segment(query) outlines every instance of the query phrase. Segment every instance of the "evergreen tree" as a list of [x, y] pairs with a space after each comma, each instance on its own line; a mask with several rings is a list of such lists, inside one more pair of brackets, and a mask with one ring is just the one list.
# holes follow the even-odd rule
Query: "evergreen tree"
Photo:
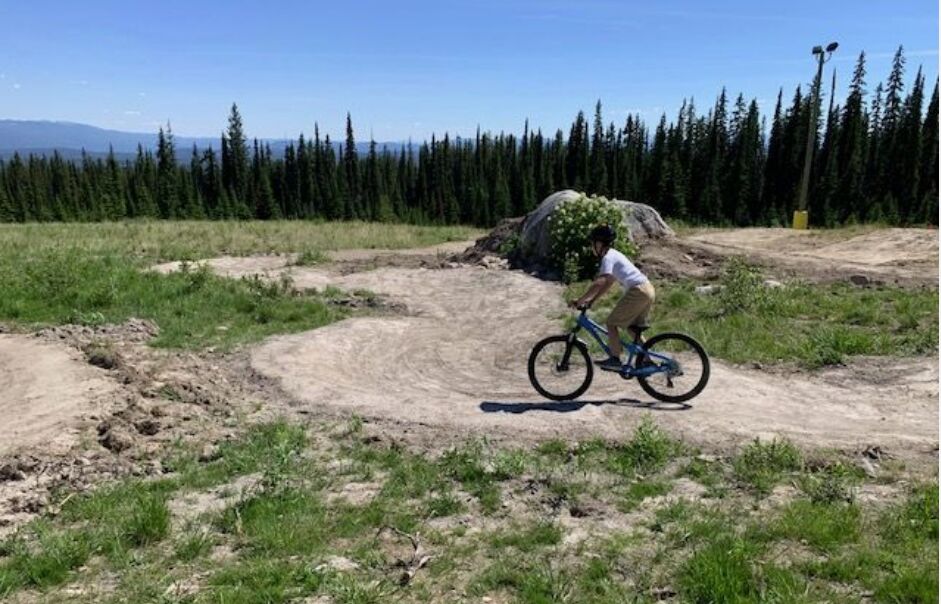
[[928, 224], [938, 225], [939, 175], [938, 167], [939, 161], [938, 153], [939, 143], [939, 98], [938, 81], [937, 79], [921, 130], [923, 155], [921, 157], [921, 172], [918, 182], [919, 188], [918, 192], [919, 210], [912, 218], [913, 223], [923, 221]]
[[594, 118], [593, 133], [591, 141], [590, 160], [590, 172], [589, 187], [591, 193], [599, 194], [603, 194], [607, 193], [607, 182], [606, 159], [605, 137], [604, 128], [602, 121], [602, 109], [601, 102], [599, 99], [596, 105]]
[[361, 190], [358, 159], [350, 113], [347, 113], [346, 124], [346, 140], [343, 157], [346, 199], [344, 204], [346, 209], [345, 216], [349, 218], [360, 218], [364, 217], [361, 199]]
[[865, 53], [860, 53], [854, 73], [839, 129], [840, 133], [837, 152], [839, 181], [835, 204], [842, 209], [837, 219], [840, 223], [848, 218], [860, 220], [866, 218], [867, 208], [867, 193], [865, 184], [865, 165], [867, 154], [867, 139], [868, 125], [863, 102], [865, 91]]
[[228, 129], [222, 140], [222, 171], [223, 185], [229, 193], [231, 202], [236, 206], [235, 214], [244, 214], [247, 207], [247, 202], [249, 182], [248, 175], [249, 166], [247, 140], [245, 136], [241, 117], [236, 104], [233, 102], [228, 120]]
[[176, 175], [176, 164], [175, 147], [169, 122], [165, 133], [161, 126], [158, 133], [157, 164], [157, 186], [156, 195], [157, 203], [161, 218], [174, 218], [178, 216], [179, 203], [178, 194], [178, 185]]

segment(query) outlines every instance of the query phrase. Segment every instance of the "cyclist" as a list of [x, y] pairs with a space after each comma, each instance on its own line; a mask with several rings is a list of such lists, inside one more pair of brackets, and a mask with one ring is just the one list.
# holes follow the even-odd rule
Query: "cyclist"
[[593, 228], [588, 237], [594, 255], [600, 259], [600, 267], [598, 275], [583, 296], [571, 303], [573, 307], [588, 306], [608, 291], [615, 282], [620, 282], [625, 292], [606, 320], [606, 327], [608, 331], [610, 356], [606, 359], [596, 362], [602, 370], [620, 371], [622, 367], [622, 346], [619, 335], [619, 329], [628, 328], [634, 337], [642, 341], [642, 337], [636, 326], [647, 324], [649, 312], [655, 298], [655, 291], [653, 286], [645, 275], [623, 254], [612, 247], [617, 237], [616, 230], [606, 223]]

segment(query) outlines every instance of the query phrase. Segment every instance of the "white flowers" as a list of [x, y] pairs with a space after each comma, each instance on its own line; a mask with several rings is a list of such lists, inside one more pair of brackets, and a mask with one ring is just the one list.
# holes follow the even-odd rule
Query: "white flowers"
[[622, 214], [617, 206], [604, 197], [581, 194], [578, 198], [562, 201], [548, 218], [553, 260], [557, 268], [563, 271], [563, 277], [567, 281], [590, 276], [595, 268], [595, 261], [588, 244], [587, 237], [592, 228], [600, 224], [610, 224], [618, 229], [619, 236], [613, 247], [631, 256], [634, 250], [625, 236], [626, 232], [622, 225]]

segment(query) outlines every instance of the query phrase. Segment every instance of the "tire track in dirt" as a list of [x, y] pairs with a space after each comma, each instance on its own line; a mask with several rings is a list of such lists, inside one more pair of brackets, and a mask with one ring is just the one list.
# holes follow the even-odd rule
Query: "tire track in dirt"
[[44, 451], [51, 453], [65, 451], [76, 442], [82, 417], [100, 410], [104, 396], [116, 390], [116, 385], [99, 370], [89, 365], [74, 349], [40, 341], [29, 335], [0, 335], [0, 434], [0, 456], [20, 448], [42, 445]]

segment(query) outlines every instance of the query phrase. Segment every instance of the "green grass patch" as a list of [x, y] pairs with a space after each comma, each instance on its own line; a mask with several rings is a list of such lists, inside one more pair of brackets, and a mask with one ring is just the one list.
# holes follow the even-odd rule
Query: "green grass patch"
[[309, 265], [327, 259], [321, 250], [355, 248], [399, 248], [429, 245], [471, 237], [477, 232], [463, 227], [425, 227], [360, 223], [264, 222], [128, 222], [124, 223], [0, 225], [0, 320], [28, 326], [68, 323], [90, 324], [119, 323], [131, 317], [153, 319], [162, 330], [152, 344], [163, 347], [227, 349], [272, 335], [313, 329], [347, 316], [344, 311], [325, 303], [324, 298], [315, 294], [294, 292], [287, 281], [271, 283], [258, 278], [237, 280], [214, 276], [208, 269], [191, 266], [175, 274], [163, 275], [143, 270], [157, 260], [190, 260], [227, 254], [237, 255], [270, 252], [300, 252], [298, 262]]
[[493, 546], [497, 548], [513, 547], [521, 552], [528, 553], [547, 547], [558, 545], [562, 539], [562, 531], [557, 524], [550, 522], [539, 522], [531, 525], [502, 530], [491, 537], [490, 541]]
[[[362, 421], [353, 420], [343, 432], [323, 427], [325, 438], [307, 441], [308, 428], [280, 422], [254, 427], [208, 457], [180, 449], [167, 460], [168, 475], [152, 481], [127, 480], [67, 499], [58, 516], [36, 520], [0, 544], [0, 599], [31, 588], [50, 602], [68, 599], [63, 583], [93, 583], [106, 576], [118, 576], [110, 602], [159, 601], [174, 583], [196, 581], [200, 589], [187, 602], [295, 602], [325, 597], [335, 602], [448, 601], [457, 595], [511, 602], [572, 602], [615, 603], [670, 598], [684, 602], [753, 602], [857, 601], [869, 592], [877, 602], [932, 602], [937, 592], [938, 484], [921, 484], [891, 503], [856, 502], [852, 491], [867, 477], [831, 457], [805, 456], [787, 441], [753, 442], [732, 459], [698, 457], [645, 420], [625, 442], [609, 443], [598, 439], [577, 443], [554, 440], [529, 449], [500, 446], [477, 438], [435, 456], [369, 437]], [[260, 478], [225, 510], [190, 520], [170, 531], [167, 503], [185, 493], [228, 484], [249, 473]], [[669, 493], [678, 474], [727, 488], [729, 496], [720, 500], [648, 500]], [[403, 534], [417, 535], [433, 559], [406, 588], [396, 584], [413, 546]], [[353, 477], [368, 476], [377, 491], [360, 506], [330, 494]], [[756, 484], [768, 488], [787, 476], [804, 494], [791, 502], [755, 501]], [[626, 532], [612, 531], [608, 523], [646, 499], [643, 520], [621, 515]], [[356, 563], [349, 570], [334, 570], [322, 563], [337, 555]], [[582, 513], [568, 509], [578, 520], [557, 517], [577, 495]], [[233, 551], [230, 559], [213, 558], [218, 545]], [[498, 508], [503, 491], [520, 505]], [[494, 510], [486, 499], [494, 491], [499, 515], [485, 519]], [[569, 531], [585, 529], [585, 539], [573, 539]], [[478, 502], [466, 506], [464, 492], [472, 494]], [[434, 519], [457, 514], [462, 517], [440, 523]]]
[[648, 498], [660, 496], [668, 494], [672, 489], [671, 484], [665, 481], [659, 480], [648, 480], [631, 483], [626, 490], [624, 500], [620, 503], [619, 507], [623, 512], [628, 512], [634, 509]]
[[486, 463], [484, 445], [477, 441], [460, 448], [454, 448], [446, 451], [439, 461], [440, 467], [446, 476], [460, 483], [462, 487], [477, 498], [484, 512], [491, 513], [497, 509], [501, 500], [501, 488], [499, 483], [510, 477], [498, 472], [496, 468]]
[[73, 570], [85, 563], [95, 549], [88, 532], [79, 530], [63, 530], [44, 522], [38, 522], [32, 526], [28, 536], [22, 533], [5, 544], [6, 556], [0, 560], [0, 599], [21, 588], [26, 587], [46, 588], [64, 582]]
[[571, 600], [573, 595], [573, 582], [571, 574], [567, 569], [555, 566], [547, 559], [535, 560], [529, 558], [496, 560], [473, 580], [468, 590], [472, 595], [481, 596], [491, 593], [508, 592], [514, 594], [516, 602], [528, 604], [546, 604], [554, 602], [566, 602]]
[[259, 604], [278, 603], [295, 601], [299, 598], [317, 593], [325, 584], [325, 574], [316, 571], [302, 561], [294, 561], [254, 559], [225, 567], [212, 575], [200, 601], [209, 602], [224, 602], [228, 604]]
[[126, 564], [132, 551], [164, 540], [169, 535], [170, 515], [166, 503], [171, 484], [163, 481], [149, 482], [131, 481], [100, 489], [92, 493], [73, 498], [64, 505], [58, 522], [41, 520], [27, 526], [2, 546], [6, 557], [0, 559], [0, 597], [23, 587], [45, 588], [65, 582], [74, 570], [85, 563], [93, 555], [103, 555], [113, 564], [119, 566]]
[[321, 250], [311, 249], [305, 249], [304, 251], [300, 252], [293, 262], [293, 266], [314, 266], [329, 261], [329, 256]]
[[657, 426], [649, 416], [645, 416], [635, 429], [630, 440], [622, 444], [614, 445], [607, 450], [606, 462], [609, 469], [621, 475], [630, 477], [639, 474], [646, 474], [660, 469], [680, 451], [679, 443], [671, 438]]
[[0, 256], [0, 319], [28, 325], [71, 323], [93, 324], [121, 322], [131, 317], [153, 319], [161, 330], [151, 344], [159, 347], [198, 348], [213, 346], [223, 349], [264, 338], [269, 335], [312, 329], [346, 316], [343, 312], [328, 305], [318, 296], [294, 292], [289, 282], [268, 282], [258, 278], [237, 280], [215, 276], [206, 268], [192, 268], [166, 275], [141, 270], [141, 266], [127, 257], [115, 255], [93, 255], [87, 252], [59, 250], [19, 256]]
[[230, 481], [233, 477], [258, 472], [271, 476], [277, 476], [285, 472], [308, 442], [304, 427], [283, 421], [277, 421], [250, 427], [241, 438], [224, 442], [219, 445], [217, 453], [208, 460], [200, 461], [200, 452], [184, 449], [173, 451], [162, 461], [164, 469], [175, 474], [175, 480], [179, 486], [195, 489], [203, 489]]
[[198, 559], [208, 554], [214, 544], [214, 539], [212, 534], [204, 530], [198, 529], [189, 531], [176, 540], [174, 547], [174, 554], [177, 559], [182, 562], [190, 562]]
[[776, 537], [799, 541], [824, 552], [833, 552], [846, 543], [853, 543], [859, 539], [861, 528], [861, 511], [855, 504], [837, 503], [817, 503], [807, 500], [797, 500], [787, 505], [769, 530]]
[[740, 482], [750, 487], [758, 494], [766, 496], [786, 473], [799, 470], [802, 466], [802, 456], [799, 450], [788, 441], [775, 438], [771, 441], [765, 442], [756, 439], [742, 449], [733, 462], [734, 477]]
[[[801, 569], [807, 576], [845, 584], [855, 584], [873, 593], [877, 602], [936, 602], [938, 593], [938, 485], [933, 483], [915, 487], [904, 501], [894, 504], [879, 512], [863, 516], [853, 542], [836, 549], [832, 547], [825, 558], [800, 564]], [[839, 539], [836, 525], [824, 530], [815, 529], [810, 532], [810, 539], [827, 542]], [[818, 524], [817, 519], [806, 517], [807, 523]], [[844, 519], [835, 521], [837, 525], [845, 523]], [[823, 526], [834, 521], [823, 520]]]
[[[813, 285], [795, 282], [779, 288], [765, 288], [760, 272], [739, 260], [731, 260], [719, 284], [719, 294], [703, 295], [693, 292], [698, 282], [656, 282], [657, 298], [652, 315], [653, 327], [649, 334], [676, 330], [688, 334], [703, 344], [710, 356], [736, 363], [758, 362], [762, 363], [795, 362], [809, 368], [838, 364], [855, 355], [896, 356], [932, 354], [938, 348], [938, 288], [905, 288], [890, 286], [863, 288], [841, 283]], [[591, 314], [602, 321], [617, 301], [621, 291], [613, 291], [595, 305]], [[582, 294], [588, 284], [583, 282], [569, 286], [564, 297], [570, 301]], [[567, 313], [565, 323], [569, 329], [574, 325], [574, 317]]]

